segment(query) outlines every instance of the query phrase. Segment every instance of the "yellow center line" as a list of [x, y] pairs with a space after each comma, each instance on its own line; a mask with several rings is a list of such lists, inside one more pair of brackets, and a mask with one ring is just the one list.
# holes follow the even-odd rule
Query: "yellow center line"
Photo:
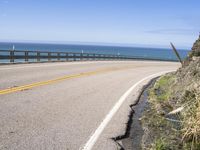
[[128, 67], [125, 67], [121, 68], [110, 68], [104, 69], [88, 72], [71, 75], [68, 75], [54, 79], [50, 80], [42, 81], [29, 84], [16, 87], [9, 88], [1, 90], [0, 91], [0, 95], [8, 94], [11, 93], [20, 91], [27, 90], [32, 88], [41, 86], [55, 83], [65, 80], [69, 79], [78, 78], [86, 76], [89, 76], [97, 74], [102, 73], [108, 72], [116, 70], [121, 70], [126, 68]]

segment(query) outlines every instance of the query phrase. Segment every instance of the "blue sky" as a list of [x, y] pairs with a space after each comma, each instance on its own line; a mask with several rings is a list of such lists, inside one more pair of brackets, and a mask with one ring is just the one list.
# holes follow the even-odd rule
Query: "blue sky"
[[126, 45], [147, 46], [164, 47], [168, 46], [170, 41], [179, 47], [190, 48], [199, 35], [200, 27], [200, 0], [0, 0], [0, 41], [18, 41], [53, 42], [59, 42], [63, 43], [78, 42], [106, 43], [110, 43]]

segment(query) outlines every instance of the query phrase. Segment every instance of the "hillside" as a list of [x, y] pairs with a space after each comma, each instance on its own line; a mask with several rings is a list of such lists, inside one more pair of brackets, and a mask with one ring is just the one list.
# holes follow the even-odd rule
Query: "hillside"
[[150, 105], [146, 108], [142, 118], [142, 125], [145, 132], [143, 136], [142, 145], [143, 149], [168, 150], [184, 149], [187, 150], [191, 149], [196, 150], [200, 150], [200, 37], [194, 44], [191, 52], [188, 57], [185, 61], [183, 66], [174, 73], [170, 73], [160, 77], [150, 89], [149, 94], [148, 100]]

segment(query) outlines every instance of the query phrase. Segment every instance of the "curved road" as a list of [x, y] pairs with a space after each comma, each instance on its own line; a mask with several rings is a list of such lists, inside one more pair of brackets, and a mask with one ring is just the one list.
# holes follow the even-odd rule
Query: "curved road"
[[[57, 149], [66, 150], [76, 150], [86, 148], [86, 144], [113, 107], [127, 90], [136, 83], [146, 77], [159, 72], [173, 70], [179, 67], [178, 63], [171, 62], [137, 61], [97, 61], [95, 62], [67, 62], [55, 63], [33, 64], [8, 65], [0, 66], [0, 149], [35, 150]], [[93, 149], [110, 149], [108, 150], [117, 149], [117, 145], [111, 140], [111, 138], [124, 133], [125, 125], [128, 118], [129, 109], [128, 105], [133, 103], [142, 84], [134, 89], [111, 120], [105, 127], [102, 133], [99, 133], [95, 142], [93, 142]]]

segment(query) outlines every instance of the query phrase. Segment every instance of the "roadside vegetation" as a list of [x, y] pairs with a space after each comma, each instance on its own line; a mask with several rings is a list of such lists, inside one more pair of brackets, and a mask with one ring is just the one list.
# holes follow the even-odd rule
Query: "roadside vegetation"
[[193, 47], [192, 51], [188, 58], [185, 62], [184, 66], [175, 72], [160, 77], [155, 83], [148, 91], [149, 95], [148, 100], [149, 104], [146, 108], [141, 119], [144, 132], [142, 140], [142, 145], [143, 149], [147, 150], [200, 150], [200, 56], [200, 37], [195, 43]]

